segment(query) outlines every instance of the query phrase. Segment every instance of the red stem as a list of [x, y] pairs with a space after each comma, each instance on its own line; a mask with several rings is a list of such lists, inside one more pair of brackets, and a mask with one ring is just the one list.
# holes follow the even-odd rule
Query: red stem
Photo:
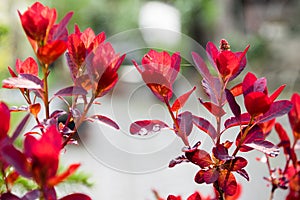
[[44, 85], [44, 102], [46, 117], [46, 119], [49, 119], [50, 114], [49, 113], [49, 101], [48, 86], [48, 79], [47, 81], [48, 75], [48, 64], [43, 64], [42, 68], [43, 70], [44, 77], [43, 81]]
[[171, 111], [171, 107], [167, 98], [165, 97], [164, 96], [164, 101], [168, 109], [170, 115], [174, 123], [176, 129], [180, 138], [181, 138], [183, 142], [186, 146], [190, 146], [186, 134], [182, 133], [182, 132], [179, 125], [177, 120], [172, 110]]

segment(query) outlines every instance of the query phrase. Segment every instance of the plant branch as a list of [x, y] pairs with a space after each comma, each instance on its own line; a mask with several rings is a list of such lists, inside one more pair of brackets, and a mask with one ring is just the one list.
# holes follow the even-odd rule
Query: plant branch
[[181, 130], [177, 120], [172, 110], [171, 111], [171, 107], [167, 98], [165, 97], [164, 96], [164, 101], [168, 109], [170, 115], [174, 123], [176, 129], [180, 138], [181, 138], [183, 142], [186, 146], [190, 146], [187, 138], [186, 134], [184, 134]]
[[[84, 106], [84, 110], [82, 114], [79, 119], [80, 120], [76, 120], [75, 125], [75, 127], [72, 133], [70, 133], [69, 137], [66, 139], [62, 145], [62, 147], [63, 149], [74, 136], [78, 129], [77, 127], [81, 127], [80, 126], [84, 120], [86, 116], [86, 114], [87, 114], [95, 99], [95, 98], [94, 94], [93, 96], [90, 100], [88, 104]], [[71, 115], [69, 115], [66, 123], [65, 125], [66, 127], [68, 123], [69, 123]]]
[[46, 117], [46, 119], [49, 119], [50, 114], [49, 109], [49, 99], [48, 82], [48, 64], [43, 64], [42, 68], [44, 77], [43, 79], [44, 87], [44, 102]]

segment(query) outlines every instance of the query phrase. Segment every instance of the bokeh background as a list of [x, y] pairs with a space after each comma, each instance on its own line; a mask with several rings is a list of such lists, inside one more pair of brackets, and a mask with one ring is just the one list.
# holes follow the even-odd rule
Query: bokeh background
[[[89, 26], [97, 33], [105, 31], [108, 38], [114, 41], [114, 36], [127, 35], [129, 30], [141, 30], [145, 28], [164, 29], [169, 30], [164, 33], [153, 34], [141, 31], [141, 35], [134, 40], [129, 40], [121, 45], [113, 44], [118, 49], [125, 50], [142, 38], [145, 48], [152, 46], [185, 49], [187, 53], [194, 48], [191, 43], [183, 43], [187, 41], [193, 41], [204, 47], [209, 40], [217, 44], [220, 39], [225, 38], [230, 42], [233, 51], [242, 51], [249, 43], [251, 46], [247, 55], [248, 62], [247, 71], [252, 71], [260, 77], [264, 75], [268, 80], [269, 91], [273, 91], [282, 84], [288, 84], [281, 98], [289, 98], [293, 92], [300, 92], [300, 1], [296, 0], [169, 0], [162, 1], [130, 0], [43, 0], [42, 4], [57, 8], [59, 19], [71, 10], [75, 12], [69, 24], [69, 32], [73, 32], [75, 23], [83, 30]], [[62, 193], [79, 190], [88, 193], [95, 199], [122, 199], [126, 200], [155, 199], [151, 190], [156, 189], [165, 197], [169, 194], [180, 194], [184, 197], [198, 190], [206, 194], [212, 193], [211, 187], [193, 184], [193, 178], [197, 168], [189, 165], [181, 165], [173, 169], [167, 169], [164, 165], [151, 172], [138, 174], [125, 172], [105, 164], [97, 154], [86, 145], [91, 141], [95, 141], [95, 137], [91, 136], [83, 139], [79, 146], [69, 147], [63, 155], [63, 165], [76, 161], [82, 162], [82, 170], [90, 175], [90, 181], [94, 183], [92, 188], [76, 186], [67, 184], [60, 186]], [[126, 125], [130, 123], [127, 118], [120, 118], [130, 111], [130, 116], [137, 120], [144, 112], [151, 117], [166, 117], [163, 109], [159, 103], [150, 97], [150, 92], [141, 86], [140, 79], [134, 74], [126, 79], [126, 73], [131, 73], [129, 67], [123, 78], [115, 91], [103, 100], [104, 106], [99, 110], [112, 117], [119, 118], [124, 126], [122, 133], [125, 138], [128, 133]], [[9, 76], [7, 66], [14, 66], [16, 58], [24, 59], [34, 55], [23, 31], [17, 14], [17, 10], [23, 11], [35, 1], [1, 0], [0, 5], [0, 81]], [[267, 199], [270, 189], [262, 178], [267, 175], [266, 166], [255, 161], [255, 157], [262, 155], [251, 151], [249, 160], [253, 163], [248, 166], [249, 173], [255, 174], [248, 185], [242, 178], [237, 180], [243, 184], [243, 193], [240, 199]], [[200, 88], [200, 76], [195, 75], [196, 69], [185, 59], [181, 76], [175, 85], [176, 91], [180, 94], [186, 90], [181, 83], [188, 85], [195, 85]], [[62, 56], [52, 67], [50, 83], [54, 89], [70, 83], [68, 69]], [[16, 92], [0, 89], [0, 100], [7, 101], [12, 105], [20, 105], [24, 102]], [[117, 137], [112, 129], [100, 129], [106, 133], [110, 140], [118, 141], [117, 145], [123, 142], [128, 142], [133, 146], [138, 143], [130, 143], [133, 138], [121, 139]], [[140, 61], [143, 51], [130, 51], [129, 57]], [[118, 160], [120, 155], [114, 155], [103, 148], [102, 152], [112, 158]], [[176, 155], [180, 155], [181, 144], [176, 144], [172, 152]], [[277, 191], [274, 199], [282, 199], [286, 193]], [[187, 105], [187, 109], [195, 110], [196, 101], [192, 101]], [[190, 38], [183, 40], [175, 34], [167, 35], [171, 32]], [[126, 101], [127, 109], [122, 110], [124, 97]], [[131, 87], [134, 95], [128, 96], [127, 92]], [[143, 147], [139, 146], [132, 151], [143, 151]], [[149, 105], [142, 101], [144, 97], [149, 99]], [[194, 96], [202, 96], [203, 92], [199, 91]], [[130, 59], [126, 59], [125, 64], [130, 65]], [[277, 138], [275, 134], [271, 138], [276, 142]], [[162, 140], [177, 140], [167, 137]], [[283, 117], [282, 122], [287, 124], [287, 120]], [[197, 111], [203, 112], [197, 105]], [[101, 146], [101, 141], [95, 145]], [[126, 163], [126, 157], [121, 161]], [[18, 122], [18, 115], [14, 119]], [[61, 107], [60, 103], [54, 106]]]

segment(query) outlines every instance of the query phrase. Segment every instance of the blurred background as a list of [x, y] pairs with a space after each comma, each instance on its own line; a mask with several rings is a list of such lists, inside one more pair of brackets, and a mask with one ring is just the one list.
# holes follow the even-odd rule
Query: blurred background
[[[218, 45], [219, 39], [226, 38], [229, 42], [233, 51], [242, 51], [248, 43], [251, 46], [247, 55], [248, 62], [247, 71], [252, 71], [259, 76], [267, 77], [270, 91], [274, 91], [279, 85], [288, 84], [281, 98], [289, 98], [293, 92], [300, 92], [300, 21], [300, 1], [296, 0], [173, 0], [156, 1], [136, 0], [84, 0], [79, 1], [69, 0], [43, 0], [42, 4], [56, 8], [60, 20], [68, 11], [75, 11], [69, 25], [69, 33], [73, 32], [74, 24], [78, 24], [81, 30], [91, 27], [97, 34], [104, 31], [118, 52], [128, 53], [129, 57], [124, 63], [129, 65], [132, 57], [139, 62], [145, 50], [137, 50], [142, 47], [146, 49], [150, 47], [165, 48], [171, 51], [179, 50], [185, 55], [182, 74], [177, 84], [179, 94], [187, 89], [180, 87], [181, 80], [188, 85], [198, 85], [201, 79], [194, 75], [195, 70], [190, 62], [188, 54], [194, 49], [199, 50], [203, 56], [205, 52], [199, 46], [205, 47], [207, 42], [211, 41]], [[195, 185], [192, 180], [197, 169], [192, 166], [183, 165], [172, 169], [160, 168], [154, 172], [139, 175], [121, 172], [100, 162], [97, 157], [83, 146], [79, 148], [71, 148], [63, 156], [65, 164], [80, 160], [83, 164], [82, 170], [90, 173], [94, 187], [81, 189], [90, 194], [96, 199], [135, 199], [145, 199], [150, 200], [155, 199], [150, 189], [157, 189], [165, 198], [169, 193], [181, 194], [185, 197], [198, 189], [206, 194], [212, 193], [210, 187]], [[23, 12], [35, 1], [1, 0], [0, 5], [0, 81], [9, 76], [7, 66], [14, 67], [16, 58], [23, 60], [29, 56], [34, 56], [33, 52], [22, 29], [16, 10]], [[257, 177], [252, 178], [249, 185], [244, 188], [242, 199], [264, 199], [268, 198], [270, 188], [266, 187], [267, 183], [261, 180], [263, 175], [267, 173], [265, 166], [257, 166], [254, 159], [258, 154], [250, 153], [254, 163], [249, 169], [258, 171]], [[133, 74], [126, 80], [126, 73], [131, 73], [129, 67], [122, 77], [123, 84], [118, 85], [117, 91], [102, 101], [115, 108], [108, 110], [102, 108], [101, 112], [115, 115], [114, 109], [121, 105], [121, 101], [110, 99], [123, 99], [127, 89], [132, 87], [135, 92], [140, 90], [140, 79]], [[70, 83], [67, 67], [63, 57], [52, 66], [52, 77], [51, 83], [56, 87]], [[138, 116], [146, 111], [150, 116], [163, 115], [157, 101], [151, 99], [150, 103], [153, 103], [159, 107], [143, 106], [138, 111], [130, 111], [132, 115]], [[10, 96], [14, 96], [15, 92], [0, 89], [0, 100], [5, 100]], [[24, 103], [19, 96], [15, 96], [9, 100], [12, 105], [19, 105]], [[130, 98], [128, 106], [144, 100], [138, 99], [139, 93], [135, 93], [137, 99]], [[285, 193], [277, 192], [277, 199], [282, 199]], [[76, 190], [66, 184], [62, 190]], [[176, 144], [179, 148], [173, 155], [180, 155], [180, 144]], [[186, 106], [193, 110], [195, 101]], [[122, 37], [127, 38], [130, 34], [133, 38], [120, 41]], [[199, 91], [195, 96], [204, 95]], [[122, 124], [130, 123], [123, 119]], [[246, 181], [237, 179], [243, 183]], [[148, 95], [149, 90], [145, 90]]]

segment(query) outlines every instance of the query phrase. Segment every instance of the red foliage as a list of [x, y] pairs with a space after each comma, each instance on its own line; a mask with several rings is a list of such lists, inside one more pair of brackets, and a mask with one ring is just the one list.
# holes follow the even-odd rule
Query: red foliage
[[173, 95], [173, 91], [172, 86], [175, 80], [180, 69], [180, 65], [181, 59], [180, 54], [177, 52], [170, 56], [167, 52], [163, 51], [164, 52], [158, 52], [154, 50], [150, 50], [142, 59], [142, 66], [139, 66], [134, 60], [133, 62], [140, 74], [141, 74], [144, 81], [151, 90], [155, 96], [163, 102], [165, 102], [165, 100], [169, 101]]
[[66, 26], [71, 17], [73, 13], [71, 12], [64, 17], [59, 24], [55, 24], [56, 19], [57, 15], [56, 9], [52, 9], [38, 2], [36, 2], [30, 7], [22, 14], [18, 12], [24, 30], [40, 62], [48, 65], [55, 61], [67, 48], [67, 40], [68, 34]]

